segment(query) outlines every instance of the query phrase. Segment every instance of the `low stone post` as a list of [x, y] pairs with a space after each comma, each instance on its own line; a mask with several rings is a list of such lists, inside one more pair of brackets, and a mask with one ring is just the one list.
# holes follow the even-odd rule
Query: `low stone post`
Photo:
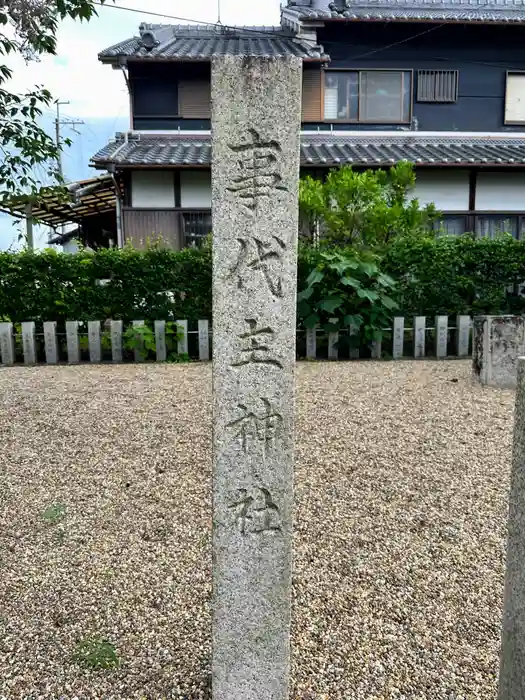
[[517, 362], [517, 391], [516, 395], [512, 469], [509, 505], [508, 536], [502, 638], [499, 689], [498, 700], [523, 700], [525, 696], [525, 357], [520, 357]]

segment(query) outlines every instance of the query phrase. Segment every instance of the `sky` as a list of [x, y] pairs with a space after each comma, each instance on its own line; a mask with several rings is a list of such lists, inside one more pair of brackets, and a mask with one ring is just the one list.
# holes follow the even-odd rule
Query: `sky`
[[[98, 172], [89, 167], [89, 158], [107, 143], [116, 132], [129, 128], [129, 100], [122, 73], [98, 62], [97, 55], [103, 49], [138, 34], [138, 27], [141, 22], [172, 24], [183, 24], [192, 19], [201, 22], [217, 22], [219, 1], [223, 24], [252, 25], [278, 25], [280, 20], [280, 0], [118, 0], [97, 8], [98, 16], [86, 24], [69, 20], [62, 23], [59, 33], [57, 55], [44, 57], [40, 61], [27, 64], [19, 57], [9, 63], [15, 74], [8, 88], [18, 94], [37, 85], [46, 87], [55, 98], [70, 103], [61, 107], [61, 118], [84, 121], [82, 125], [62, 127], [62, 135], [73, 140], [73, 145], [65, 150], [63, 156], [64, 175], [68, 181], [95, 176]], [[13, 219], [0, 215], [0, 250], [18, 247], [19, 224], [13, 225]], [[35, 243], [39, 247], [44, 247], [50, 228], [38, 226]], [[45, 114], [42, 124], [50, 134], [54, 133], [54, 114]], [[151, 13], [180, 17], [181, 20], [155, 16]]]

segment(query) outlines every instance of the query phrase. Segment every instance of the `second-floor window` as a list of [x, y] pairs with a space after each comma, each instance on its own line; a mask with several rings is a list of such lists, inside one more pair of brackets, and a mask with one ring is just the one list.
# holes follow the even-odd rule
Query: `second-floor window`
[[412, 71], [378, 70], [364, 70], [360, 71], [326, 71], [324, 89], [324, 121], [342, 121], [364, 123], [408, 123], [411, 117]]

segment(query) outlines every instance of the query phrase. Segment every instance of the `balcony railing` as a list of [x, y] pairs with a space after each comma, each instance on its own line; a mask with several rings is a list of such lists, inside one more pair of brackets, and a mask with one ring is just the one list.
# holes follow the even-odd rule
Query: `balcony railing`
[[137, 248], [145, 248], [151, 243], [161, 238], [164, 244], [169, 247], [178, 250], [184, 247], [199, 247], [212, 230], [211, 215], [211, 210], [185, 209], [150, 209], [123, 207], [122, 222], [125, 242], [129, 241]]

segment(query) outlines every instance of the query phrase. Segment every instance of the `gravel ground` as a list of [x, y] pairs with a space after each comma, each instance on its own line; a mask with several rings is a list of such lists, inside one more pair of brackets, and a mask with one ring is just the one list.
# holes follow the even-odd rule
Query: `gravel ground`
[[[0, 427], [4, 457], [0, 469], [0, 698], [134, 699], [209, 698], [210, 631], [211, 421], [210, 417], [210, 366], [130, 366], [12, 368], [0, 370]], [[469, 362], [426, 362], [301, 364], [298, 368], [295, 561], [293, 623], [293, 700], [494, 700], [496, 692], [507, 495], [514, 393], [472, 386]], [[121, 667], [97, 671], [79, 666], [74, 657], [78, 642], [99, 637], [115, 643]]]

